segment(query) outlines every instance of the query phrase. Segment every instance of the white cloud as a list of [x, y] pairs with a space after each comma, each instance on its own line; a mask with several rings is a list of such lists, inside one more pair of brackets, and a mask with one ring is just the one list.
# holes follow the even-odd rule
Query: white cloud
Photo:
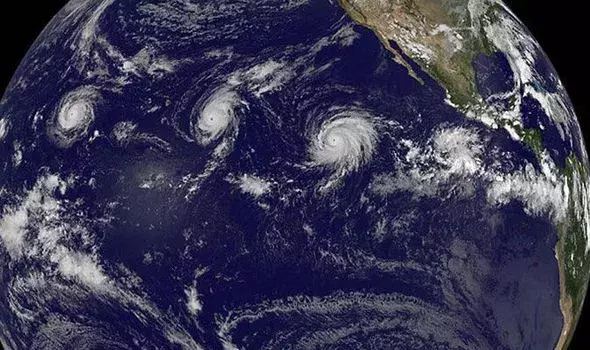
[[186, 289], [185, 292], [187, 299], [186, 305], [188, 310], [191, 315], [195, 316], [201, 311], [203, 306], [202, 305], [201, 301], [199, 299], [199, 295], [197, 290], [195, 286], [191, 286]]
[[3, 118], [1, 119], [0, 120], [0, 141], [4, 140], [4, 139], [8, 133], [9, 125], [8, 120], [7, 118]]
[[77, 251], [65, 245], [72, 236], [77, 236], [87, 245], [92, 242], [86, 229], [77, 222], [76, 218], [68, 215], [69, 203], [56, 198], [57, 193], [65, 194], [68, 184], [57, 175], [49, 174], [40, 177], [35, 184], [17, 204], [5, 206], [0, 223], [0, 239], [12, 259], [18, 262], [24, 255], [28, 258], [43, 261], [45, 268], [59, 274], [64, 278], [76, 280], [91, 288], [104, 288], [109, 279], [103, 272], [96, 257], [82, 247]]
[[473, 192], [473, 184], [463, 180], [482, 175], [484, 171], [483, 166], [484, 141], [476, 130], [463, 127], [439, 129], [423, 146], [410, 140], [400, 140], [400, 147], [407, 150], [393, 173], [385, 173], [375, 176], [371, 185], [373, 191], [382, 195], [387, 195], [399, 191], [408, 191], [419, 197], [430, 197], [437, 196], [446, 197], [452, 194], [464, 196], [469, 195]]

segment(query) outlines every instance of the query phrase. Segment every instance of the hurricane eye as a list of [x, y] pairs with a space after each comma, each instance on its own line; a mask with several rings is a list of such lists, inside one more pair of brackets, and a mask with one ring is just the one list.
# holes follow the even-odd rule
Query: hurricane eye
[[101, 99], [101, 95], [96, 89], [87, 86], [83, 86], [65, 95], [62, 99], [49, 120], [47, 126], [47, 132], [50, 139], [58, 146], [63, 148], [67, 148], [86, 135], [89, 129], [96, 117], [98, 103]]
[[368, 113], [350, 112], [343, 111], [330, 118], [324, 122], [315, 127], [312, 134], [316, 134], [311, 140], [308, 152], [311, 160], [311, 165], [325, 167], [344, 174], [356, 170], [363, 164], [370, 160], [375, 149], [378, 139], [374, 123]]
[[199, 144], [206, 146], [219, 139], [228, 131], [235, 130], [238, 121], [235, 110], [241, 102], [239, 95], [234, 91], [226, 89], [222, 89], [212, 93], [203, 103], [196, 105], [191, 117], [191, 127], [193, 135]]
[[76, 128], [83, 124], [93, 115], [93, 111], [92, 107], [87, 102], [83, 101], [77, 101], [71, 105], [68, 110], [63, 112], [59, 114], [58, 120], [59, 126], [65, 130], [71, 130]]

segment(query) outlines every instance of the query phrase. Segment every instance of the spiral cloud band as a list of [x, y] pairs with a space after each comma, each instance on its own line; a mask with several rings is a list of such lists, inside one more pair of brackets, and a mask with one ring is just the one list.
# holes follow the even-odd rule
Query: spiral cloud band
[[370, 116], [366, 113], [356, 111], [350, 112], [345, 111], [338, 114], [326, 121], [320, 126], [316, 136], [312, 141], [309, 151], [312, 165], [326, 167], [343, 174], [356, 170], [363, 164], [370, 160], [378, 142], [378, 138], [374, 123], [371, 121]]
[[101, 99], [100, 93], [92, 87], [83, 86], [65, 95], [56, 109], [52, 117], [48, 120], [47, 131], [49, 138], [58, 146], [64, 148], [68, 148], [76, 142], [88, 134], [88, 130], [94, 121], [96, 116], [96, 111], [98, 103]]
[[193, 111], [193, 117], [192, 119], [194, 136], [199, 144], [206, 146], [219, 138], [227, 131], [237, 127], [237, 118], [234, 110], [241, 101], [237, 93], [233, 91], [225, 89], [221, 89], [213, 93], [204, 103], [198, 111]]

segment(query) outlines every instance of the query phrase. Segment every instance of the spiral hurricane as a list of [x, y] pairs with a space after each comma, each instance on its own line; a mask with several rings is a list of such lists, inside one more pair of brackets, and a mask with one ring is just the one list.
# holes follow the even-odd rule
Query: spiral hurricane
[[344, 174], [358, 170], [359, 167], [370, 160], [375, 150], [378, 141], [378, 137], [374, 122], [370, 119], [370, 115], [358, 111], [348, 112], [344, 111], [337, 114], [320, 125], [316, 135], [312, 140], [309, 151], [311, 161], [311, 165], [325, 167], [337, 172]]

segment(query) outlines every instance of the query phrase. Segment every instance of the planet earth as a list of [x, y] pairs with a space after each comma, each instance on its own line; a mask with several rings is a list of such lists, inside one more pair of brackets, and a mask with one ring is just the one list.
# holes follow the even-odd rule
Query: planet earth
[[49, 22], [16, 71], [0, 103], [0, 338], [7, 349], [562, 349], [570, 341], [581, 312], [590, 272], [590, 167], [580, 127], [565, 89], [543, 49], [505, 4], [498, 0], [214, 0], [72, 0]]

